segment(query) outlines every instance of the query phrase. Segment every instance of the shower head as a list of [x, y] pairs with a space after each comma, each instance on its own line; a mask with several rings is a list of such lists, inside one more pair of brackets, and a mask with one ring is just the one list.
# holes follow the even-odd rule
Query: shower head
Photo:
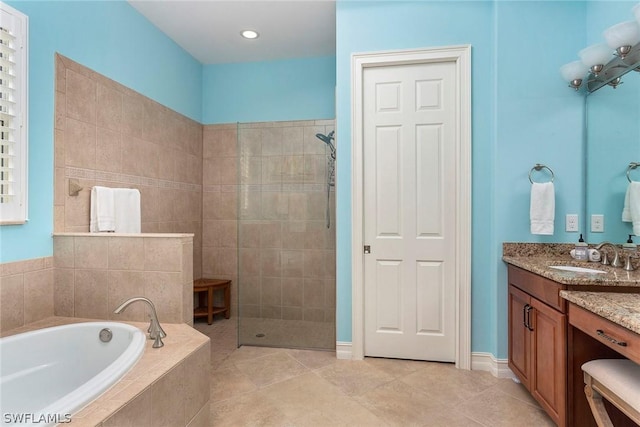
[[335, 131], [331, 131], [329, 134], [325, 135], [320, 133], [316, 134], [316, 137], [322, 141], [331, 148], [331, 156], [334, 160], [336, 157], [336, 150], [334, 145], [331, 141], [335, 139], [334, 137]]
[[334, 136], [334, 130], [327, 135], [322, 134], [320, 133], [316, 134], [316, 137], [328, 145], [332, 145], [332, 142], [330, 142], [334, 139], [333, 134]]

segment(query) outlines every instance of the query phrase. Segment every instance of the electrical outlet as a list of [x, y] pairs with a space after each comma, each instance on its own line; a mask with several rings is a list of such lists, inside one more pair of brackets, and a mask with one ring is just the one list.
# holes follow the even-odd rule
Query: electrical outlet
[[576, 214], [568, 214], [566, 215], [565, 224], [565, 231], [568, 232], [578, 232], [578, 215]]
[[591, 232], [604, 232], [604, 215], [598, 214], [595, 214], [591, 215]]

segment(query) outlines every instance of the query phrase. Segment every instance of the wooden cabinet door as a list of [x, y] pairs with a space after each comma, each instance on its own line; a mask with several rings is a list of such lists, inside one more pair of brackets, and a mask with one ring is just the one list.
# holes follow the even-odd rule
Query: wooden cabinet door
[[566, 316], [532, 297], [530, 303], [533, 308], [530, 318], [531, 333], [531, 361], [530, 392], [559, 426], [564, 426], [566, 421], [566, 378], [567, 374], [566, 361]]
[[508, 346], [509, 356], [508, 367], [515, 373], [526, 388], [530, 390], [530, 332], [525, 325], [526, 306], [530, 305], [530, 296], [512, 285], [509, 285], [509, 339]]

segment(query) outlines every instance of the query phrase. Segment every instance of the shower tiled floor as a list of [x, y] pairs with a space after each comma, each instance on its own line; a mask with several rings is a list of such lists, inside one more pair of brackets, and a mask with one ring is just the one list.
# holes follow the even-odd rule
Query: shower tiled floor
[[236, 319], [228, 320], [217, 318], [211, 326], [197, 321], [194, 327], [211, 338], [211, 426], [439, 426], [534, 427], [555, 425], [540, 408], [521, 385], [507, 379], [498, 379], [486, 372], [457, 370], [450, 364], [371, 358], [360, 361], [336, 360], [334, 352], [244, 346], [236, 349], [237, 338]]
[[239, 340], [245, 345], [250, 345], [280, 347], [310, 348], [317, 349], [329, 349], [335, 347], [335, 324], [327, 322], [319, 322], [275, 319], [249, 318], [242, 318], [241, 321]]

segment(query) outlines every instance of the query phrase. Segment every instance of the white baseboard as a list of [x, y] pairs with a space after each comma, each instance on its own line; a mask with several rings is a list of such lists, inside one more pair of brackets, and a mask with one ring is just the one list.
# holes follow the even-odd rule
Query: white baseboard
[[[471, 370], [488, 371], [495, 377], [500, 378], [510, 378], [516, 380], [518, 379], [509, 368], [507, 359], [497, 359], [490, 353], [473, 352], [471, 356]], [[340, 360], [352, 360], [352, 342], [344, 342], [336, 341], [336, 358]]]
[[352, 358], [352, 343], [350, 342], [343, 342], [337, 341], [336, 344], [336, 358], [342, 360], [351, 360]]
[[490, 353], [472, 352], [472, 370], [489, 371], [494, 377], [501, 378], [505, 378], [518, 379], [509, 368], [507, 359], [497, 359]]

